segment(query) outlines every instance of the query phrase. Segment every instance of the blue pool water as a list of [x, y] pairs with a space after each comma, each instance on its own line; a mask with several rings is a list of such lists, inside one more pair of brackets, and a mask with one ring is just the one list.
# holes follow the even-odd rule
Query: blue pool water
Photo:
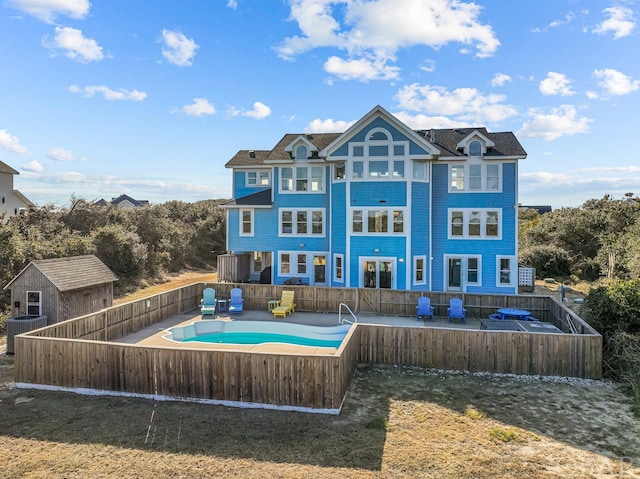
[[215, 344], [255, 345], [269, 343], [280, 343], [312, 347], [339, 348], [350, 329], [350, 325], [342, 325], [326, 327], [303, 325], [293, 323], [260, 321], [235, 321], [229, 322], [213, 320], [201, 320], [185, 326], [178, 326], [171, 328], [165, 338], [173, 341], [184, 342], [195, 342]]
[[271, 333], [251, 332], [226, 332], [222, 333], [213, 333], [191, 338], [184, 339], [183, 342], [201, 342], [212, 343], [233, 344], [254, 345], [268, 343], [282, 343], [305, 346], [318, 347], [326, 347], [337, 348], [341, 345], [342, 339], [336, 340], [325, 340], [314, 338]]

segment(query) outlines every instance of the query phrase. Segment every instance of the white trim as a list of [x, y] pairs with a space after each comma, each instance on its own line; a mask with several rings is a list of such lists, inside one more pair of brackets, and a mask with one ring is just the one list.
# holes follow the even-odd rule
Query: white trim
[[[27, 315], [37, 314], [38, 316], [42, 315], [42, 291], [32, 290], [27, 290], [26, 293], [26, 302], [25, 300], [26, 306], [25, 311]], [[29, 302], [29, 293], [38, 293], [38, 302]], [[33, 313], [29, 311], [29, 307], [37, 305], [38, 309], [38, 313]]]
[[[333, 282], [343, 284], [345, 283], [345, 266], [344, 255], [340, 253], [333, 253], [333, 259], [332, 278]], [[341, 267], [342, 277], [340, 278], [337, 277], [337, 264], [339, 258], [341, 261]]]
[[[305, 161], [304, 163], [283, 167], [280, 167], [279, 171], [278, 180], [279, 193], [284, 195], [291, 194], [325, 194], [327, 190], [327, 168], [325, 164], [320, 165], [316, 164], [311, 164]], [[297, 190], [297, 168], [307, 168], [307, 175], [306, 179], [307, 183], [307, 190]], [[318, 190], [314, 190], [310, 189], [314, 179], [312, 175], [314, 168], [320, 168], [322, 172], [322, 188]], [[283, 179], [282, 172], [286, 168], [291, 169], [291, 189], [282, 189]]]
[[[501, 208], [449, 208], [447, 218], [447, 238], [450, 240], [502, 240], [502, 227], [503, 217]], [[480, 235], [469, 235], [469, 219], [470, 213], [480, 213]], [[487, 213], [497, 213], [497, 235], [493, 236], [486, 235], [487, 219]], [[463, 217], [462, 223], [463, 235], [452, 235], [452, 217], [454, 213], [462, 213]]]
[[375, 256], [359, 256], [358, 269], [359, 270], [358, 279], [359, 288], [364, 288], [364, 262], [376, 262], [376, 272], [377, 284], [376, 288], [367, 288], [370, 289], [387, 289], [379, 287], [379, 268], [378, 264], [381, 262], [392, 262], [391, 277], [391, 290], [397, 290], [397, 275], [398, 277], [397, 261], [397, 257]]
[[[517, 256], [509, 255], [496, 255], [496, 287], [501, 288], [510, 288], [517, 287], [518, 279], [518, 271]], [[501, 283], [501, 272], [500, 263], [502, 259], [508, 259], [510, 262], [510, 268], [509, 275], [510, 283]]]
[[[250, 237], [254, 236], [255, 227], [254, 210], [250, 208], [243, 208], [239, 210], [239, 236]], [[250, 215], [250, 232], [244, 232], [244, 220], [243, 216], [244, 212], [248, 212]]]
[[[414, 286], [422, 285], [426, 285], [427, 281], [426, 282], [427, 272], [427, 255], [414, 255], [413, 257], [411, 274], [412, 272], [412, 280], [411, 284]], [[416, 280], [417, 268], [417, 263], [421, 259], [423, 262], [422, 270], [423, 276], [423, 280]]]
[[[263, 169], [262, 170], [256, 169], [250, 170], [244, 170], [245, 176], [245, 188], [258, 188], [263, 187], [261, 188], [271, 187], [272, 183], [272, 169], [267, 170]], [[249, 173], [256, 173], [256, 184], [250, 184], [249, 182]], [[267, 173], [267, 183], [263, 185], [260, 181], [260, 173]]]
[[[478, 287], [482, 287], [482, 254], [445, 254], [443, 257], [443, 291], [458, 291], [467, 292], [468, 286]], [[460, 289], [452, 288], [449, 287], [449, 259], [461, 259], [460, 272]], [[478, 261], [477, 270], [477, 274], [478, 282], [468, 282], [468, 260], [475, 257]]]
[[[328, 220], [325, 208], [315, 208], [311, 207], [307, 208], [293, 208], [283, 207], [278, 209], [278, 236], [287, 238], [294, 237], [298, 237], [302, 238], [309, 237], [326, 237], [327, 225]], [[307, 212], [307, 233], [297, 233], [297, 212]], [[312, 233], [313, 227], [313, 212], [322, 212], [322, 233]], [[282, 215], [285, 211], [292, 213], [291, 233], [287, 233], [283, 232], [283, 226]]]
[[[407, 221], [407, 217], [409, 208], [405, 207], [373, 207], [350, 207], [347, 216], [347, 234], [355, 236], [395, 236], [410, 235], [410, 228], [411, 224]], [[368, 212], [387, 211], [387, 232], [372, 232], [368, 231]], [[362, 232], [353, 232], [353, 215], [355, 211], [362, 211]], [[403, 222], [403, 231], [399, 232], [394, 232], [394, 212], [402, 212]]]
[[[457, 194], [462, 193], [503, 193], [503, 163], [488, 163], [479, 158], [471, 158], [463, 164], [457, 163], [448, 163], [448, 175], [447, 182], [448, 192]], [[489, 166], [498, 166], [498, 189], [487, 189], [486, 185], [487, 177], [487, 170]], [[480, 183], [481, 181], [480, 189], [470, 189], [470, 181], [471, 177], [470, 170], [470, 166], [480, 166], [481, 170]], [[452, 187], [452, 172], [453, 168], [461, 168], [463, 172], [463, 187], [460, 189]]]

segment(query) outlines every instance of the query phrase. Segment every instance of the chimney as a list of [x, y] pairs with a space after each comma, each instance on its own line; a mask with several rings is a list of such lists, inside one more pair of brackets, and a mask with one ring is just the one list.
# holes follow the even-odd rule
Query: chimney
[[433, 143], [435, 139], [435, 131], [436, 130], [432, 129], [430, 131], [430, 142]]

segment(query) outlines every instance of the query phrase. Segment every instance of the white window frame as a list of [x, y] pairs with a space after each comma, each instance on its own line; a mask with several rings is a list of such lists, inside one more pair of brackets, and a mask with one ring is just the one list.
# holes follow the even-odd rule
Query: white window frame
[[[502, 192], [503, 164], [484, 161], [480, 158], [474, 157], [466, 162], [454, 163], [450, 163], [448, 167], [448, 193], [486, 193], [488, 192], [495, 193]], [[481, 171], [480, 180], [480, 187], [471, 189], [471, 166], [480, 166]], [[487, 187], [488, 179], [488, 168], [498, 166], [497, 179], [497, 188], [491, 189]], [[453, 173], [454, 169], [461, 169], [462, 173], [462, 188], [453, 187]]]
[[[450, 208], [448, 211], [447, 235], [448, 239], [457, 240], [463, 239], [464, 240], [502, 240], [502, 210], [499, 208]], [[489, 237], [486, 233], [488, 213], [497, 213], [497, 235]], [[469, 235], [469, 229], [470, 219], [471, 213], [480, 213], [480, 235]], [[462, 213], [463, 220], [462, 225], [462, 235], [452, 235], [452, 229], [453, 213]]]
[[[278, 228], [280, 237], [325, 237], [326, 231], [326, 223], [327, 221], [325, 208], [280, 208], [278, 211]], [[306, 212], [307, 233], [297, 233], [298, 221], [297, 223], [298, 212]], [[292, 216], [292, 233], [285, 233], [283, 230], [283, 223], [282, 219], [285, 212], [291, 212]], [[313, 212], [317, 212], [321, 213], [321, 221], [322, 229], [321, 233], [313, 233], [314, 220], [313, 219]]]
[[[239, 209], [239, 236], [254, 236], [254, 209]], [[245, 222], [244, 219], [244, 213], [249, 213], [250, 217], [250, 232], [245, 232], [244, 229]]]
[[[384, 128], [378, 127], [372, 129], [368, 132], [364, 141], [360, 142], [351, 142], [349, 145], [349, 155], [352, 159], [347, 174], [350, 180], [359, 181], [406, 181], [410, 171], [413, 177], [413, 166], [409, 169], [409, 141], [395, 141], [391, 132]], [[387, 147], [387, 155], [371, 155], [370, 147]], [[362, 176], [354, 176], [354, 163], [361, 162], [362, 166]], [[387, 139], [370, 139], [372, 136], [382, 133]], [[396, 154], [396, 147], [402, 147], [402, 154]], [[371, 164], [379, 163], [379, 168], [372, 169]], [[362, 155], [355, 155], [355, 149], [362, 151]], [[386, 170], [382, 167], [382, 163], [386, 163]], [[395, 168], [401, 164], [402, 175], [399, 168]], [[382, 175], [379, 171], [383, 171]]]
[[[517, 257], [510, 255], [497, 255], [496, 258], [496, 287], [505, 288], [510, 288], [517, 287], [518, 274]], [[505, 260], [503, 259], [509, 260], [509, 283], [502, 283], [501, 278], [501, 260]]]
[[[245, 186], [249, 188], [260, 187], [267, 187], [271, 185], [271, 171], [259, 170], [252, 171], [247, 171], [245, 177]], [[254, 181], [251, 181], [251, 176], [254, 176]]]
[[[296, 250], [284, 250], [278, 252], [278, 272], [280, 277], [303, 277], [311, 279], [314, 277], [314, 270], [315, 266], [314, 261], [314, 256], [326, 256], [326, 254], [312, 251]], [[283, 255], [288, 255], [289, 261], [289, 272], [283, 272]], [[304, 264], [305, 268], [304, 272], [300, 271], [298, 265]], [[305, 258], [304, 262], [300, 262], [300, 256], [304, 256]]]
[[[426, 285], [427, 283], [426, 279], [427, 267], [427, 255], [418, 255], [413, 257], [413, 285]], [[417, 279], [418, 267], [418, 261], [422, 261], [423, 266], [422, 267], [422, 280]]]
[[[326, 185], [327, 181], [326, 174], [326, 168], [324, 165], [314, 164], [297, 164], [294, 166], [280, 167], [280, 194], [324, 194], [326, 191]], [[321, 188], [316, 190], [312, 189], [314, 180], [319, 178], [312, 175], [315, 168], [321, 170], [321, 176], [319, 179], [321, 182]], [[286, 189], [282, 188], [284, 179], [283, 174], [285, 170], [291, 170], [291, 178], [286, 179], [289, 183], [290, 189]], [[298, 190], [298, 180], [306, 180], [307, 187], [306, 191], [302, 189]], [[302, 177], [298, 178], [298, 169], [306, 169], [306, 177]]]
[[[333, 255], [333, 282], [338, 283], [344, 284], [345, 280], [345, 274], [344, 255], [335, 253]], [[341, 275], [338, 275], [338, 271], [340, 271]], [[337, 264], [340, 263], [340, 266]]]
[[[406, 208], [403, 207], [399, 208], [355, 208], [350, 211], [350, 227], [349, 225], [350, 234], [355, 235], [397, 236], [401, 236], [406, 234], [407, 225], [405, 219], [407, 217]], [[378, 211], [385, 211], [387, 214], [387, 231], [381, 232], [369, 231], [369, 214], [370, 212], [374, 213]], [[360, 232], [354, 231], [354, 213], [361, 212], [362, 231]], [[394, 230], [396, 217], [393, 213], [401, 211], [403, 220], [401, 223], [403, 231], [395, 232]]]
[[[450, 258], [459, 259], [462, 261], [461, 272], [461, 282], [460, 291], [467, 291], [467, 286], [478, 287], [482, 287], [483, 272], [482, 268], [483, 266], [482, 255], [472, 254], [447, 254], [443, 256], [443, 270], [445, 273], [443, 279], [443, 285], [444, 291], [450, 291], [448, 284], [449, 280], [448, 273], [448, 266]], [[469, 276], [469, 259], [477, 259], [477, 282], [468, 282]]]
[[[26, 291], [26, 311], [25, 309], [27, 315], [33, 315], [37, 314], [38, 316], [42, 316], [42, 291]], [[37, 302], [29, 301], [30, 294], [37, 294], [38, 298]], [[37, 312], [31, 312], [30, 308], [37, 307]]]

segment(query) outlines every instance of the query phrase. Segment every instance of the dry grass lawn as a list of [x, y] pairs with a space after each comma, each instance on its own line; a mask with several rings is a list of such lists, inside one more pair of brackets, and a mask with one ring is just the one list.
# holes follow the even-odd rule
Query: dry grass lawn
[[[361, 367], [356, 371], [341, 414], [333, 416], [114, 397], [97, 397], [13, 388], [13, 358], [0, 355], [0, 478], [270, 478], [597, 478], [640, 477], [640, 421], [632, 416], [630, 400], [612, 385], [605, 382], [480, 375], [403, 368]], [[148, 288], [143, 295], [154, 294]]]

